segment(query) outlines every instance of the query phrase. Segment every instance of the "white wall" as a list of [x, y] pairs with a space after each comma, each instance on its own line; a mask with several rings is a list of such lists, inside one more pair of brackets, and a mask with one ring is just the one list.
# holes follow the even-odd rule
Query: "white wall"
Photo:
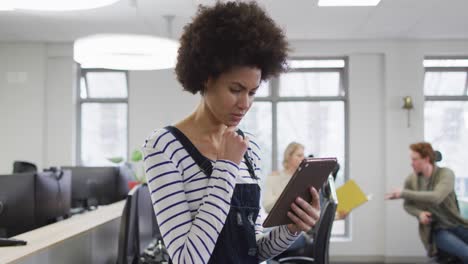
[[[382, 150], [384, 126], [383, 97], [384, 90], [383, 81], [384, 58], [383, 54], [351, 54], [349, 58], [349, 98], [348, 117], [350, 122], [349, 139], [349, 170], [353, 179], [368, 193], [374, 193], [375, 199], [355, 211], [350, 217], [352, 241], [332, 242], [331, 251], [333, 255], [358, 256], [379, 256], [384, 249], [383, 233], [378, 232], [382, 227], [379, 223], [383, 222], [383, 215], [379, 212], [384, 205], [383, 201], [380, 197], [384, 188], [381, 176], [384, 172], [384, 160], [378, 155]], [[361, 226], [375, 232], [362, 232]], [[364, 247], [360, 246], [358, 251], [354, 245], [367, 245]]]
[[45, 85], [46, 73], [45, 66], [46, 62], [45, 55], [45, 45], [41, 44], [0, 44], [0, 156], [0, 173], [11, 173], [13, 160], [24, 160], [33, 161], [41, 167], [43, 163], [44, 147], [44, 136], [43, 124], [45, 120], [44, 99], [45, 101]]
[[150, 135], [153, 130], [172, 124], [180, 120], [193, 111], [199, 100], [199, 96], [182, 91], [182, 86], [177, 82], [173, 68], [172, 70], [147, 71], [138, 71], [130, 72], [129, 77], [130, 96], [129, 97], [129, 148], [130, 152], [135, 149], [140, 148], [143, 144], [145, 139]]
[[73, 103], [75, 67], [72, 58], [72, 50], [70, 45], [52, 45], [37, 43], [11, 43], [9, 44], [0, 44], [0, 168], [0, 174], [11, 173], [13, 160], [23, 160], [33, 162], [40, 168], [57, 165], [72, 164], [74, 157], [74, 148], [73, 143], [75, 119], [75, 107]]
[[43, 161], [46, 166], [57, 166], [70, 165], [74, 164], [76, 151], [75, 150], [76, 120], [75, 114], [76, 112], [76, 88], [77, 84], [76, 80], [77, 70], [72, 57], [72, 50], [70, 45], [48, 45], [47, 50], [47, 61], [45, 109], [46, 117], [46, 121], [44, 125], [45, 141], [44, 159]]
[[[292, 41], [293, 56], [347, 56], [349, 60], [349, 132], [350, 177], [356, 179], [367, 193], [373, 193], [374, 199], [351, 214], [352, 241], [333, 241], [331, 247], [332, 258], [358, 261], [412, 261], [425, 255], [417, 234], [417, 221], [404, 212], [401, 201], [383, 201], [384, 192], [395, 186], [401, 186], [410, 169], [408, 154], [408, 144], [423, 139], [423, 73], [422, 62], [425, 55], [468, 55], [468, 41]], [[74, 119], [75, 107], [73, 103], [74, 70], [70, 45], [22, 44], [0, 44], [0, 173], [10, 172], [13, 159], [24, 159], [34, 161], [41, 165], [48, 166], [74, 161]], [[153, 129], [173, 123], [192, 111], [199, 98], [182, 91], [171, 70], [134, 72], [130, 72], [129, 151], [139, 147]], [[411, 113], [411, 126], [407, 127], [406, 111], [402, 109], [402, 96], [411, 95], [415, 101], [415, 108]], [[7, 72], [27, 72], [27, 80], [22, 82], [6, 82]], [[54, 129], [55, 122], [64, 124], [62, 129]]]

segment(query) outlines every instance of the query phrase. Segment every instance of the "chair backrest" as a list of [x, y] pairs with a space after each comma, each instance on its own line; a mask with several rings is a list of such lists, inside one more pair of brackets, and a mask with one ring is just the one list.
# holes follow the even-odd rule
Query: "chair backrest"
[[329, 176], [327, 183], [321, 188], [321, 203], [322, 207], [320, 219], [314, 228], [306, 234], [313, 236], [313, 240], [307, 239], [306, 246], [301, 251], [289, 256], [280, 258], [278, 261], [282, 264], [297, 264], [308, 263], [329, 264], [329, 243], [337, 206], [337, 196], [333, 177]]
[[435, 162], [439, 162], [441, 161], [443, 157], [440, 151], [436, 150], [434, 151], [435, 157]]
[[150, 192], [147, 184], [136, 186], [138, 195], [138, 207], [137, 211], [138, 215], [139, 247], [140, 251], [139, 253], [141, 254], [155, 238], [160, 238], [161, 236], [157, 223], [155, 214], [153, 210], [153, 205], [151, 199]]
[[128, 193], [125, 206], [122, 214], [118, 247], [118, 255], [117, 264], [130, 264], [137, 263], [145, 250], [155, 238], [159, 238], [161, 236], [157, 224], [148, 187], [146, 183], [135, 187]]
[[138, 188], [133, 188], [127, 195], [126, 201], [123, 212], [122, 212], [120, 228], [118, 245], [117, 264], [134, 264], [138, 263], [139, 252], [140, 250], [139, 245], [138, 232], [139, 234], [138, 225]]
[[319, 221], [314, 238], [313, 243], [313, 253], [314, 263], [328, 264], [329, 262], [328, 256], [329, 248], [329, 243], [331, 235], [332, 226], [334, 221], [337, 204], [334, 200], [327, 200], [322, 208], [323, 212]]
[[23, 161], [14, 161], [13, 166], [13, 173], [20, 173], [33, 172], [33, 173], [37, 172], [37, 166], [34, 164], [29, 162]]

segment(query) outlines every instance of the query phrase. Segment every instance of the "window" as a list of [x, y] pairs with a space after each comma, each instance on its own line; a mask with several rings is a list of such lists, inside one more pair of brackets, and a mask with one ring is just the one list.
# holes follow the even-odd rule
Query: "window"
[[431, 58], [424, 60], [425, 74], [424, 86], [425, 102], [425, 139], [433, 145], [434, 149], [441, 151], [443, 158], [439, 165], [451, 168], [454, 172], [456, 177], [455, 186], [455, 190], [459, 199], [468, 199], [468, 193], [468, 153], [466, 150], [468, 147], [468, 59], [448, 59]]
[[[305, 146], [306, 155], [312, 154], [316, 157], [337, 157], [341, 167], [335, 184], [340, 187], [344, 182], [347, 169], [346, 158], [346, 107], [347, 102], [345, 76], [346, 63], [345, 59], [313, 59], [311, 60], [293, 60], [289, 62], [290, 70], [267, 83], [263, 83], [257, 92], [254, 104], [240, 125], [245, 130], [251, 132], [255, 135], [263, 152], [263, 172], [266, 176], [273, 170], [279, 170], [282, 166], [283, 153], [287, 145], [293, 141], [299, 142]], [[343, 221], [336, 221], [332, 233], [341, 236], [347, 235], [347, 224]]]
[[108, 159], [114, 157], [127, 158], [128, 140], [128, 98], [127, 75], [126, 71], [95, 70], [91, 69], [82, 69], [80, 79], [78, 105], [77, 162], [79, 165], [90, 166], [108, 166], [113, 164]]

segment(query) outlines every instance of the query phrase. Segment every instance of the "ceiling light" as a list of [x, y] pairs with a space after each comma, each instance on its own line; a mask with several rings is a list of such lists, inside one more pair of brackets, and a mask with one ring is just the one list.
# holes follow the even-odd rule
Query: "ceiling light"
[[179, 42], [170, 39], [144, 35], [127, 35], [105, 34], [99, 34], [86, 37], [76, 40], [74, 44], [74, 60], [81, 64], [81, 68], [100, 68], [126, 70], [145, 70], [166, 69], [175, 67]]
[[14, 8], [17, 9], [38, 10], [49, 11], [66, 11], [77, 10], [92, 9], [107, 6], [115, 3], [120, 0], [14, 0]]
[[380, 0], [319, 0], [318, 5], [319, 6], [375, 6], [379, 4]]
[[0, 11], [11, 11], [15, 9], [13, 4], [11, 0], [0, 0]]
[[299, 60], [295, 59], [297, 60], [290, 60], [288, 61], [288, 65], [292, 68], [296, 69], [313, 68], [344, 68], [345, 66], [345, 61], [342, 59], [332, 59], [328, 60], [324, 59], [316, 60]]

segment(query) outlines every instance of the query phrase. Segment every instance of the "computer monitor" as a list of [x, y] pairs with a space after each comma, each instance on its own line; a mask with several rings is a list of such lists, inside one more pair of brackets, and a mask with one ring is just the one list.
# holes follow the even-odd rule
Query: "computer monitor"
[[122, 215], [121, 219], [119, 236], [118, 247], [117, 264], [132, 264], [138, 262], [140, 249], [138, 239], [138, 205], [138, 188], [133, 188], [127, 195], [126, 201]]
[[35, 218], [37, 227], [41, 227], [55, 222], [69, 216], [71, 204], [71, 171], [52, 168], [36, 174], [35, 189]]
[[35, 229], [34, 214], [34, 191], [35, 173], [18, 173], [20, 174], [0, 175], [0, 237], [11, 237]]
[[117, 188], [117, 200], [121, 200], [125, 199], [129, 191], [130, 191], [128, 183], [134, 179], [132, 166], [126, 163], [118, 167]]
[[118, 167], [61, 167], [64, 169], [71, 170], [72, 184], [72, 208], [76, 208], [80, 207], [84, 208], [88, 208], [93, 206], [110, 204], [117, 201], [117, 183]]

